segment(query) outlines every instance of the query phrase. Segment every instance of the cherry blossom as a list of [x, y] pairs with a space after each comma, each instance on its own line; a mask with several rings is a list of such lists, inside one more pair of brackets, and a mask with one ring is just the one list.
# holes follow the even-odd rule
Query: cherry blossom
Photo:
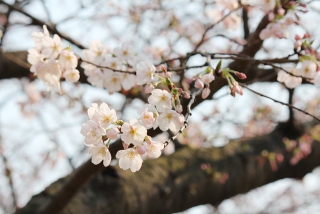
[[164, 148], [164, 144], [159, 141], [151, 141], [150, 145], [148, 142], [147, 147], [147, 153], [148, 157], [153, 158], [157, 158], [161, 156], [161, 150], [165, 149]]
[[113, 51], [116, 56], [120, 59], [124, 60], [128, 60], [132, 58], [133, 57], [135, 52], [134, 47], [133, 45], [128, 42], [124, 42], [121, 47], [120, 49], [119, 47], [114, 49], [114, 51]]
[[68, 69], [72, 69], [76, 68], [78, 63], [77, 58], [73, 52], [69, 50], [64, 50], [60, 53], [59, 60], [60, 66], [68, 70]]
[[217, 0], [215, 1], [217, 5], [221, 6], [223, 8], [230, 9], [228, 10], [233, 10], [237, 8], [238, 6], [238, 1], [236, 0]]
[[163, 112], [167, 109], [171, 109], [172, 108], [171, 99], [171, 95], [168, 91], [159, 89], [155, 89], [151, 92], [151, 96], [148, 98], [148, 102], [152, 105], [156, 106], [156, 107], [159, 112]]
[[160, 114], [158, 121], [159, 121], [159, 127], [162, 131], [166, 131], [169, 129], [174, 132], [177, 132], [181, 126], [182, 126], [184, 121], [184, 117], [176, 112], [176, 111], [171, 110], [167, 110]]
[[288, 38], [289, 36], [288, 25], [281, 23], [270, 23], [266, 28], [261, 31], [259, 35], [260, 39], [264, 40], [269, 38], [273, 36], [279, 38]]
[[102, 62], [107, 51], [107, 48], [100, 42], [102, 41], [92, 41], [90, 44], [89, 49], [82, 50], [82, 59], [85, 59], [83, 60], [88, 61], [94, 63], [94, 64], [98, 64]]
[[211, 73], [207, 74], [203, 75], [202, 74], [201, 79], [204, 83], [209, 84], [215, 79], [215, 76]]
[[147, 134], [147, 129], [136, 119], [132, 119], [128, 122], [130, 123], [126, 122], [122, 125], [121, 130], [123, 133], [121, 137], [122, 140], [127, 144], [132, 144], [137, 146], [143, 142], [145, 137]]
[[105, 145], [97, 145], [99, 146], [94, 146], [90, 148], [89, 153], [91, 156], [92, 154], [92, 163], [96, 165], [103, 161], [103, 165], [106, 167], [109, 166], [112, 158], [111, 159], [111, 155], [108, 149]]
[[303, 61], [302, 64], [301, 68], [296, 70], [297, 75], [302, 76], [308, 78], [314, 78], [314, 77], [316, 73], [317, 66], [313, 61], [307, 60], [305, 61]]
[[[296, 87], [297, 86], [301, 84], [302, 80], [302, 78], [300, 77], [295, 77], [281, 70], [281, 71], [278, 72], [278, 76], [277, 79], [279, 82], [283, 82], [286, 86], [287, 88], [291, 88], [291, 89]], [[294, 68], [291, 72], [292, 74], [296, 74], [295, 69]]]
[[231, 14], [230, 14], [227, 18], [223, 20], [223, 23], [227, 29], [230, 29], [235, 30], [239, 28], [242, 22], [242, 19], [237, 15], [233, 13]]
[[119, 160], [119, 167], [124, 170], [130, 169], [132, 172], [136, 172], [137, 171], [141, 168], [143, 160], [142, 159], [138, 152], [134, 149], [133, 148], [129, 148], [125, 150], [119, 150], [116, 155], [116, 159], [117, 157]]
[[102, 103], [98, 108], [97, 104], [93, 104], [91, 108], [89, 108], [88, 112], [89, 118], [97, 122], [104, 128], [108, 128], [108, 126], [117, 121], [117, 118], [115, 110], [113, 109], [110, 110], [109, 106], [105, 103]]
[[80, 74], [78, 70], [76, 69], [71, 69], [66, 71], [63, 73], [63, 77], [67, 80], [65, 81], [72, 82], [77, 82], [79, 80], [80, 76]]
[[[105, 74], [102, 69], [94, 67], [93, 69], [92, 66], [87, 66], [91, 69], [85, 69], [84, 72], [87, 77], [88, 75], [88, 82], [92, 85], [101, 88], [103, 88], [104, 78], [105, 78]], [[84, 68], [84, 67], [88, 67], [84, 64], [80, 65]]]
[[86, 137], [85, 138], [84, 143], [88, 146], [101, 144], [102, 142], [102, 137], [105, 133], [105, 130], [101, 127], [99, 123], [98, 123], [94, 121], [90, 120], [88, 121], [82, 125], [81, 134]]
[[157, 128], [158, 126], [158, 120], [159, 115], [155, 107], [149, 104], [145, 104], [143, 108], [138, 111], [138, 114], [141, 115], [141, 116], [140, 120], [143, 125], [148, 129], [153, 127], [153, 129]]
[[139, 62], [136, 66], [137, 78], [137, 84], [139, 85], [148, 84], [152, 81], [156, 70], [153, 64], [148, 60], [147, 60]]
[[33, 32], [32, 34], [32, 38], [35, 43], [35, 49], [40, 51], [41, 50], [43, 49], [43, 40], [45, 37], [49, 37], [50, 35], [46, 25], [43, 26], [44, 33], [40, 32]]
[[43, 40], [43, 44], [44, 48], [42, 52], [42, 53], [45, 57], [54, 59], [55, 58], [59, 55], [62, 50], [62, 45], [61, 40], [59, 36], [55, 34], [53, 37], [54, 38], [48, 37], [44, 37]]
[[257, 6], [258, 6], [263, 10], [267, 12], [273, 10], [275, 8], [276, 4], [276, 0], [259, 0], [261, 1], [257, 1]]
[[120, 73], [112, 72], [106, 72], [104, 76], [104, 80], [103, 83], [104, 87], [108, 90], [109, 94], [111, 94], [117, 91], [120, 91], [121, 89], [122, 77]]
[[60, 66], [58, 62], [54, 60], [48, 60], [48, 61], [41, 63], [38, 68], [36, 73], [39, 79], [43, 81], [47, 86], [48, 90], [52, 87], [60, 86], [60, 79], [62, 72]]
[[136, 77], [134, 75], [126, 73], [122, 73], [124, 74], [120, 74], [122, 80], [121, 83], [123, 89], [127, 91], [131, 89], [131, 88], [135, 86], [136, 81]]
[[44, 58], [44, 56], [36, 49], [28, 49], [28, 56], [27, 61], [32, 65], [34, 65], [40, 62], [43, 62]]

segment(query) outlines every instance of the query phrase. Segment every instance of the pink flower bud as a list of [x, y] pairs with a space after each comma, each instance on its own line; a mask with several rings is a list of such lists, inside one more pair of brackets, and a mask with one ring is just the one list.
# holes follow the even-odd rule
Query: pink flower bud
[[198, 78], [195, 82], [195, 87], [199, 89], [203, 88], [204, 86], [204, 84], [202, 80]]
[[305, 33], [303, 37], [303, 39], [310, 38], [312, 36], [310, 35], [311, 34]]
[[264, 29], [260, 32], [259, 36], [261, 40], [264, 40], [268, 38], [272, 35], [272, 32], [268, 29]]
[[278, 14], [282, 16], [283, 15], [285, 14], [285, 10], [283, 8], [279, 8], [278, 10]]
[[144, 155], [142, 154], [146, 153], [146, 151], [147, 151], [145, 146], [141, 145], [140, 145], [136, 147], [136, 150], [140, 155]]
[[125, 150], [129, 148], [129, 144], [128, 144], [124, 142], [122, 142], [122, 144], [124, 148], [124, 150]]
[[295, 35], [295, 40], [301, 40], [301, 37], [299, 35]]
[[150, 94], [152, 91], [153, 90], [155, 89], [154, 85], [150, 84], [147, 84], [144, 89], [146, 94]]
[[275, 14], [272, 12], [271, 11], [268, 15], [268, 19], [269, 21], [273, 21], [275, 17]]
[[202, 170], [206, 170], [210, 168], [210, 165], [208, 164], [202, 163], [200, 166], [200, 167]]
[[167, 68], [165, 66], [161, 66], [161, 70], [166, 73], [167, 72]]
[[107, 137], [111, 140], [113, 140], [117, 139], [118, 135], [120, 132], [118, 128], [114, 127], [115, 128], [109, 129], [106, 133]]
[[176, 105], [176, 110], [179, 114], [180, 113], [184, 110], [183, 109], [181, 104], [177, 104], [179, 105]]
[[212, 82], [215, 78], [215, 76], [211, 73], [207, 74], [206, 74], [202, 76], [201, 77], [201, 78], [203, 82], [208, 84]]
[[294, 43], [294, 47], [295, 49], [299, 48], [302, 44], [303, 43], [299, 40]]
[[247, 78], [245, 74], [241, 72], [236, 72], [236, 76], [241, 79], [246, 79]]
[[184, 98], [189, 99], [191, 98], [190, 94], [186, 92], [183, 93]]
[[150, 136], [146, 136], [144, 140], [149, 144], [152, 144], [152, 138]]
[[302, 7], [306, 8], [306, 4], [302, 3], [298, 4]]
[[290, 25], [294, 23], [294, 19], [290, 17], [287, 17], [285, 20], [285, 24], [288, 25]]
[[273, 170], [271, 171], [277, 171], [278, 169], [276, 162], [277, 161], [272, 160], [270, 161], [269, 161], [271, 169]]
[[232, 91], [241, 95], [243, 95], [243, 91], [241, 86], [236, 82], [232, 84], [234, 85], [233, 86]]
[[168, 78], [171, 78], [171, 74], [172, 76], [171, 72], [166, 72], [165, 76]]
[[209, 88], [205, 88], [202, 92], [202, 99], [206, 99], [209, 95], [211, 91], [210, 90]]
[[281, 154], [277, 154], [276, 157], [276, 159], [278, 163], [282, 163], [284, 159], [283, 155]]

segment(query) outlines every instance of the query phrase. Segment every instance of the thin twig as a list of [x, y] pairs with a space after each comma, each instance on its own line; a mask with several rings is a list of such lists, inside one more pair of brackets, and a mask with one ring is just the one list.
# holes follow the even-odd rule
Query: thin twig
[[0, 0], [0, 3], [5, 5], [9, 7], [10, 10], [14, 10], [28, 17], [32, 20], [32, 22], [31, 24], [39, 25], [40, 26], [47, 25], [48, 30], [58, 35], [62, 38], [68, 41], [72, 44], [76, 46], [81, 49], [85, 49], [85, 47], [76, 41], [66, 35], [63, 34], [58, 31], [54, 25], [49, 25], [46, 23], [36, 18], [19, 8], [13, 5], [9, 4], [4, 1]]
[[194, 103], [196, 96], [200, 95], [204, 88], [202, 88], [197, 91], [191, 94], [190, 100], [187, 106], [187, 112], [185, 116], [185, 119], [184, 124], [175, 135], [174, 135], [168, 140], [164, 142], [164, 147], [166, 147], [169, 143], [174, 141], [182, 132], [188, 125], [189, 119], [191, 115], [192, 117], [191, 109], [191, 105]]
[[264, 97], [273, 101], [280, 104], [287, 106], [303, 113], [310, 116], [316, 120], [320, 122], [320, 119], [313, 115], [305, 111], [294, 106], [290, 104], [279, 101], [274, 99], [270, 97], [255, 91], [246, 86], [246, 85], [239, 83], [239, 85], [258, 95]]
[[200, 41], [195, 47], [194, 50], [195, 51], [206, 41], [205, 38], [206, 35], [208, 31], [221, 22], [231, 15], [232, 13], [236, 11], [240, 8], [242, 7], [239, 7], [231, 11], [219, 20], [213, 24], [206, 28], [205, 32], [204, 32]]

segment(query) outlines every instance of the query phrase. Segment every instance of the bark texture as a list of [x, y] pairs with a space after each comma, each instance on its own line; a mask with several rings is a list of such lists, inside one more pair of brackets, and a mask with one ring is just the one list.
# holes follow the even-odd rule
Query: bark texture
[[[299, 131], [293, 130], [288, 130], [286, 124], [281, 124], [271, 134], [242, 141], [234, 141], [222, 148], [203, 148], [199, 149], [183, 148], [172, 155], [153, 160], [145, 161], [141, 170], [136, 173], [121, 170], [117, 166], [106, 168], [93, 177], [72, 199], [62, 212], [63, 214], [80, 213], [169, 213], [181, 211], [200, 204], [218, 204], [223, 200], [266, 184], [284, 178], [300, 178], [320, 164], [320, 142], [313, 141], [312, 153], [296, 165], [291, 165], [289, 161], [292, 154], [286, 151], [282, 138], [289, 136], [293, 137], [299, 135]], [[17, 214], [34, 214], [46, 203], [52, 198], [68, 178], [68, 176], [54, 183], [41, 193], [33, 197], [25, 207], [17, 212]], [[270, 166], [269, 161], [261, 156], [263, 150], [283, 154], [285, 160], [279, 165], [278, 171], [273, 171]], [[229, 178], [224, 185], [213, 178], [219, 173], [229, 173]], [[201, 164], [210, 164], [214, 172], [209, 173], [201, 169]]]

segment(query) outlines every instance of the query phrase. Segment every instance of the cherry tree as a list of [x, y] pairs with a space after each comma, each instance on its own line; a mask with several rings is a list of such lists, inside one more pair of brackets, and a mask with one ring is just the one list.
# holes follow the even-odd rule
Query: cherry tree
[[[219, 205], [223, 200], [284, 178], [302, 178], [320, 164], [318, 98], [310, 94], [317, 92], [320, 85], [319, 64], [320, 55], [318, 45], [317, 28], [307, 20], [319, 18], [318, 3], [313, 1], [274, 0], [264, 1], [245, 0], [187, 1], [176, 2], [164, 1], [74, 1], [72, 7], [51, 1], [17, 1], [12, 2], [0, 1], [1, 50], [0, 55], [0, 79], [4, 83], [3, 90], [11, 84], [20, 85], [27, 100], [16, 104], [21, 108], [19, 121], [36, 119], [54, 145], [54, 149], [39, 144], [26, 147], [32, 150], [39, 150], [37, 164], [42, 157], [43, 164], [27, 173], [34, 181], [41, 181], [41, 177], [50, 177], [50, 171], [44, 164], [53, 164], [52, 171], [62, 170], [55, 164], [63, 162], [72, 169], [62, 178], [54, 182], [37, 195], [33, 196], [26, 205], [22, 195], [25, 184], [18, 179], [26, 174], [18, 172], [16, 165], [38, 155], [26, 150], [22, 160], [11, 158], [16, 150], [29, 142], [9, 144], [6, 136], [13, 135], [11, 129], [1, 134], [0, 149], [4, 172], [3, 178], [9, 184], [5, 194], [0, 195], [4, 202], [0, 204], [5, 212], [28, 213], [167, 213], [182, 211], [201, 204]], [[77, 131], [70, 141], [73, 147], [69, 153], [60, 141], [72, 135], [70, 131], [60, 136], [65, 127], [60, 124], [55, 132], [49, 126], [57, 122], [72, 121]], [[22, 42], [22, 38], [15, 38], [20, 29], [27, 33], [28, 51], [15, 51], [13, 43]], [[47, 103], [60, 111], [59, 115], [50, 119], [44, 114], [49, 115]], [[71, 8], [68, 13], [59, 16], [58, 8]], [[103, 95], [96, 99], [95, 94], [100, 91]], [[44, 15], [36, 14], [40, 7]], [[4, 103], [9, 102], [4, 95]]]

